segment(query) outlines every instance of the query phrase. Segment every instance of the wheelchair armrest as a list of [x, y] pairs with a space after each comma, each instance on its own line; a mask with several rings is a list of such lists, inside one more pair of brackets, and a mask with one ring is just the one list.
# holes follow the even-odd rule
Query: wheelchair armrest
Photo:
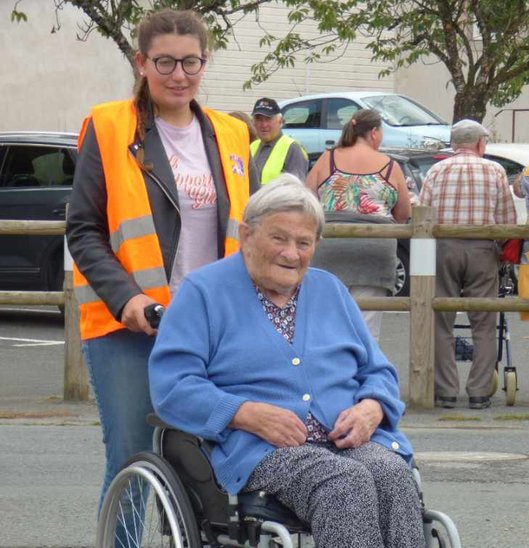
[[157, 428], [161, 428], [165, 430], [169, 430], [180, 434], [180, 436], [188, 439], [192, 439], [196, 438], [198, 445], [207, 456], [209, 458], [213, 450], [215, 443], [211, 441], [195, 435], [184, 432], [162, 420], [159, 416], [154, 413], [149, 413], [146, 418], [146, 422], [151, 426]]
[[149, 413], [146, 417], [146, 421], [150, 426], [164, 428], [172, 428], [170, 424], [165, 423], [159, 416], [154, 413]]

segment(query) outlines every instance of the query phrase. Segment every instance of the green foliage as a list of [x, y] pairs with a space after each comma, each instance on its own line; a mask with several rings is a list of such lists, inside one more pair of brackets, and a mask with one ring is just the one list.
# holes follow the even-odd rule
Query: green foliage
[[[450, 73], [450, 83], [456, 91], [454, 118], [469, 116], [482, 120], [488, 102], [500, 107], [516, 98], [529, 80], [529, 2], [522, 0], [285, 0], [136, 0], [54, 0], [56, 14], [67, 4], [79, 7], [89, 19], [78, 38], [85, 40], [93, 29], [113, 40], [132, 64], [134, 27], [148, 9], [167, 7], [178, 9], [194, 9], [204, 17], [218, 48], [225, 48], [239, 21], [245, 17], [252, 17], [263, 34], [259, 44], [264, 51], [263, 59], [252, 66], [252, 75], [244, 85], [244, 89], [263, 82], [277, 70], [294, 66], [298, 62], [327, 62], [339, 57], [358, 34], [368, 38], [367, 46], [374, 58], [389, 65], [381, 71], [380, 76], [386, 76], [398, 68], [408, 66], [425, 59], [442, 63]], [[289, 29], [283, 37], [268, 31], [260, 21], [260, 6], [276, 3], [287, 5]], [[27, 15], [17, 8], [24, 0], [15, 0], [10, 21], [27, 21]], [[319, 34], [308, 38], [301, 30], [308, 21], [316, 23]]]
[[15, 21], [19, 23], [22, 22], [27, 22], [28, 18], [26, 14], [23, 12], [18, 11], [15, 9], [13, 9], [10, 16], [11, 22], [15, 22]]
[[529, 2], [521, 0], [410, 0], [404, 2], [397, 0], [368, 0], [358, 3], [354, 18], [358, 31], [371, 37], [367, 47], [372, 51], [374, 59], [392, 63], [392, 69], [386, 69], [383, 73], [388, 74], [390, 70], [411, 65], [427, 57], [430, 63], [433, 58], [445, 65], [450, 74], [450, 83], [456, 91], [456, 103], [454, 109], [454, 119], [469, 115], [481, 121], [489, 102], [497, 106], [502, 106], [516, 98], [521, 92], [523, 86], [529, 82], [529, 41], [527, 31], [529, 27]]

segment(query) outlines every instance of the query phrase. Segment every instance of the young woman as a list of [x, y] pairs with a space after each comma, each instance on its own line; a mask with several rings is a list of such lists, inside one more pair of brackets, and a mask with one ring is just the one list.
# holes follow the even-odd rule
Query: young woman
[[145, 308], [155, 303], [168, 304], [184, 276], [196, 268], [238, 250], [238, 226], [249, 194], [258, 187], [258, 179], [250, 160], [248, 131], [245, 124], [227, 115], [200, 107], [195, 100], [208, 60], [208, 30], [194, 12], [165, 9], [148, 15], [138, 26], [137, 80], [133, 99], [95, 106], [84, 124], [80, 136], [80, 150], [70, 204], [67, 232], [68, 244], [76, 265], [75, 274], [76, 295], [80, 306], [80, 321], [83, 352], [100, 412], [107, 462], [101, 501], [116, 472], [133, 454], [151, 448], [151, 429], [144, 418], [152, 409], [148, 386], [147, 363], [156, 332], [145, 317]]

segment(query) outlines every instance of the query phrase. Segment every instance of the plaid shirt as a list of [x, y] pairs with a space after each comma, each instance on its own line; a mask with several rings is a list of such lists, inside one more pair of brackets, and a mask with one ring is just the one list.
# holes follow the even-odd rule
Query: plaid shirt
[[431, 167], [426, 176], [420, 192], [420, 201], [422, 205], [437, 207], [437, 219], [440, 224], [463, 224], [472, 225], [495, 224], [517, 224], [516, 211], [504, 168], [498, 163], [484, 159], [472, 151], [460, 150], [453, 156], [437, 163]]

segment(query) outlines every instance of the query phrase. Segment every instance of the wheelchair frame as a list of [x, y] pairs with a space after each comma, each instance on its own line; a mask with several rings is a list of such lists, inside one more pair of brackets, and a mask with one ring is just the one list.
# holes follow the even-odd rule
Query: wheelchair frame
[[[230, 496], [217, 485], [209, 460], [212, 445], [205, 440], [169, 427], [153, 415], [147, 421], [155, 427], [152, 452], [140, 453], [127, 462], [111, 484], [102, 505], [97, 532], [96, 548], [163, 546], [178, 548], [220, 548], [224, 546], [268, 548], [310, 548], [314, 546], [309, 527], [298, 519], [292, 512], [273, 497], [261, 491]], [[413, 473], [419, 489], [423, 513], [423, 523], [427, 548], [461, 548], [459, 534], [452, 520], [446, 514], [424, 508], [419, 471], [414, 466]], [[160, 539], [155, 544], [153, 536]]]

